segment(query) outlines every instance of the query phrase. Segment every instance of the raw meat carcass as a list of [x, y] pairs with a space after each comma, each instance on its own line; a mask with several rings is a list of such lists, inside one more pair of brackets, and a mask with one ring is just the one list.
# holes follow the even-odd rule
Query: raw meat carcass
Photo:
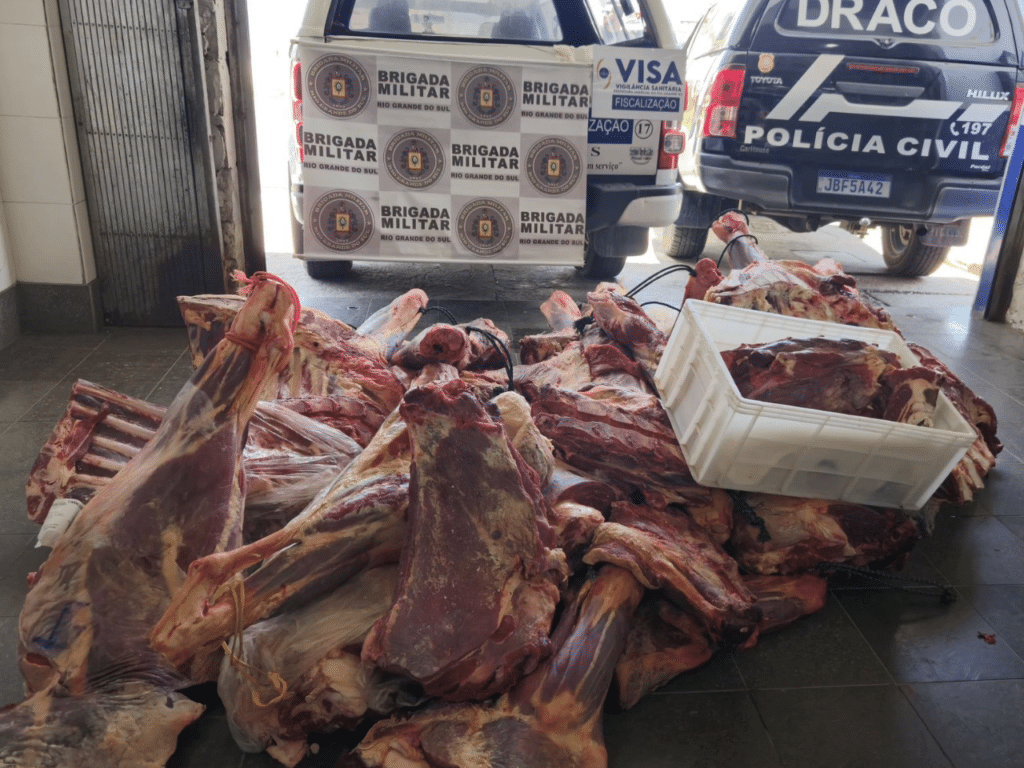
[[629, 349], [633, 357], [640, 365], [649, 382], [653, 382], [655, 372], [668, 339], [635, 300], [619, 292], [590, 292], [587, 297], [595, 321], [609, 338]]
[[[26, 487], [29, 519], [42, 524], [56, 499], [70, 499], [84, 504], [128, 464], [155, 435], [166, 414], [166, 409], [80, 379], [74, 384], [66, 412], [55, 427], [30, 472]], [[268, 516], [289, 519], [361, 451], [357, 443], [341, 432], [282, 406], [278, 401], [260, 401], [250, 421], [243, 462], [246, 478], [247, 529], [268, 525]]]
[[355, 330], [356, 335], [362, 339], [363, 343], [372, 342], [380, 345], [385, 358], [389, 360], [410, 331], [414, 328], [427, 306], [428, 298], [425, 292], [420, 289], [413, 289], [399, 296], [386, 306], [378, 310], [360, 324]]
[[413, 451], [407, 540], [401, 556], [401, 578], [394, 607], [372, 630], [363, 647], [363, 659], [420, 682], [427, 693], [453, 700], [481, 699], [506, 690], [550, 653], [548, 635], [559, 594], [558, 587], [567, 574], [563, 554], [556, 549], [537, 475], [510, 443], [496, 409], [490, 412], [462, 381], [437, 386], [425, 386], [408, 393], [399, 410], [407, 422]]
[[990, 404], [978, 396], [929, 351], [920, 345], [909, 343], [910, 348], [918, 357], [922, 365], [940, 375], [940, 387], [954, 406], [974, 429], [978, 437], [958, 464], [936, 493], [936, 497], [944, 501], [961, 504], [972, 500], [975, 491], [983, 487], [983, 479], [996, 463], [996, 457], [1003, 447], [997, 436], [997, 417]]
[[570, 327], [568, 330], [554, 331], [547, 333], [534, 334], [522, 337], [519, 343], [519, 358], [521, 364], [526, 365], [540, 363], [562, 352], [573, 343], [579, 341], [580, 333], [574, 328]]
[[545, 385], [538, 392], [529, 387], [525, 393], [531, 404], [534, 420], [542, 434], [552, 441], [557, 457], [583, 474], [610, 483], [626, 495], [650, 489], [684, 503], [705, 503], [708, 499], [707, 490], [694, 483], [668, 418], [656, 397], [632, 390], [613, 387], [594, 386], [582, 393]]
[[512, 445], [519, 453], [527, 464], [536, 471], [541, 487], [546, 487], [555, 471], [555, 462], [550, 441], [542, 435], [533, 420], [530, 405], [520, 394], [513, 392], [504, 392], [491, 399], [499, 410], [503, 425]]
[[583, 561], [591, 565], [606, 562], [628, 569], [641, 584], [652, 590], [658, 590], [679, 607], [696, 615], [715, 639], [733, 648], [753, 643], [760, 614], [755, 607], [755, 597], [744, 585], [739, 574], [736, 561], [710, 540], [685, 512], [649, 498], [643, 505], [629, 501], [614, 503], [610, 520], [598, 529]]
[[752, 509], [764, 522], [770, 538], [762, 540], [761, 529], [749, 522], [737, 519], [732, 540], [739, 565], [756, 574], [798, 574], [824, 563], [847, 563], [858, 566], [899, 562], [925, 533], [918, 520], [901, 511], [826, 500], [797, 498], [749, 492], [745, 499]]
[[[334, 418], [359, 408], [348, 403], [352, 400], [362, 407], [359, 417], [362, 421], [352, 431], [342, 429], [352, 436], [364, 429], [374, 432], [402, 398], [404, 387], [389, 367], [388, 354], [407, 333], [416, 325], [427, 302], [426, 295], [416, 288], [399, 297], [360, 327], [364, 333], [313, 309], [304, 309], [295, 336], [295, 347], [291, 363], [281, 375], [277, 395], [281, 399], [311, 396], [340, 398], [339, 408], [332, 414]], [[211, 342], [217, 339], [238, 305], [237, 297], [218, 295], [179, 297], [179, 305], [188, 330], [194, 358], [202, 354]]]
[[231, 653], [225, 655], [218, 680], [218, 693], [225, 706], [230, 728], [237, 744], [246, 752], [267, 751], [284, 765], [293, 766], [307, 753], [307, 733], [325, 733], [341, 727], [352, 728], [368, 715], [388, 716], [398, 704], [410, 705], [418, 702], [409, 681], [388, 676], [360, 659], [360, 646], [371, 626], [389, 609], [393, 601], [398, 569], [394, 564], [364, 571], [331, 593], [300, 608], [254, 624], [230, 642]]
[[[864, 300], [857, 292], [853, 278], [843, 274], [841, 267], [831, 260], [824, 259], [812, 267], [797, 261], [765, 261], [759, 249], [750, 238], [740, 238], [728, 249], [733, 269], [727, 279], [706, 293], [706, 301], [812, 319], [898, 331], [886, 311]], [[983, 478], [995, 464], [995, 458], [1001, 446], [995, 435], [996, 419], [989, 404], [979, 398], [926, 349], [910, 343], [922, 366], [941, 374], [940, 388], [977, 429], [979, 437], [937, 492], [936, 497], [954, 503], [964, 503], [971, 500], [975, 491], [983, 486]], [[718, 234], [726, 242], [747, 231], [745, 222], [731, 214], [725, 214], [721, 220], [725, 225]], [[913, 407], [906, 415], [913, 424], [916, 417]]]
[[402, 344], [389, 359], [393, 365], [417, 370], [429, 363], [447, 363], [461, 370], [472, 370], [501, 368], [506, 364], [502, 352], [492, 344], [485, 333], [493, 337], [496, 343], [507, 350], [510, 346], [510, 340], [493, 322], [485, 318], [478, 318], [470, 323], [457, 325], [439, 323], [428, 327], [415, 337]]
[[710, 660], [718, 646], [701, 622], [690, 613], [654, 594], [648, 594], [638, 608], [622, 655], [616, 664], [615, 681], [620, 706], [627, 709], [635, 705], [643, 697], [663, 686], [680, 674], [695, 669]]
[[725, 243], [731, 243], [726, 252], [731, 268], [729, 275], [720, 283], [707, 291], [705, 301], [799, 317], [888, 330], [896, 330], [888, 313], [883, 309], [867, 302], [857, 292], [855, 279], [845, 274], [835, 260], [823, 259], [812, 267], [800, 261], [786, 260], [768, 260], [752, 238], [742, 216], [732, 212], [723, 215], [711, 228]]
[[632, 615], [644, 592], [627, 571], [605, 565], [563, 612], [551, 640], [555, 650], [553, 656], [492, 705], [464, 704], [433, 706], [406, 718], [393, 718], [376, 724], [348, 761], [348, 766], [367, 768], [481, 768], [485, 766], [520, 766], [532, 768], [607, 768], [607, 752], [603, 744], [602, 709], [616, 663], [626, 642]]
[[565, 463], [556, 459], [551, 477], [544, 489], [545, 497], [551, 507], [564, 501], [585, 505], [595, 509], [605, 515], [609, 513], [613, 502], [625, 498], [623, 493], [607, 483], [581, 474]]
[[597, 325], [591, 325], [583, 333], [554, 353], [541, 355], [538, 349], [532, 349], [530, 355], [538, 355], [539, 362], [514, 366], [514, 384], [518, 391], [529, 393], [547, 385], [574, 391], [578, 391], [597, 385], [614, 386], [649, 393], [654, 391], [647, 381], [645, 370], [635, 359], [626, 347], [612, 340]]
[[577, 303], [565, 291], [555, 290], [546, 301], [541, 304], [540, 310], [553, 332], [574, 330], [575, 323], [582, 318], [582, 313]]
[[8, 768], [163, 768], [175, 750], [179, 733], [200, 717], [206, 707], [181, 695], [143, 684], [129, 684], [111, 692], [91, 692], [76, 696], [61, 696], [47, 692], [37, 693], [22, 704], [0, 709], [0, 767]]
[[690, 278], [684, 291], [684, 301], [691, 299], [704, 300], [707, 292], [725, 279], [715, 262], [707, 258], [703, 258], [696, 263], [694, 270], [695, 274]]
[[772, 403], [797, 406], [853, 415], [880, 417], [885, 411], [888, 398], [882, 378], [900, 365], [897, 355], [864, 342], [850, 339], [830, 339], [819, 337], [807, 339], [787, 339], [756, 345], [745, 345], [720, 353], [742, 397]]
[[759, 634], [761, 635], [785, 628], [804, 616], [814, 613], [824, 608], [828, 599], [828, 584], [825, 578], [809, 573], [794, 576], [764, 575], [745, 576], [743, 580], [745, 585], [757, 598], [756, 604], [762, 615], [759, 625]]
[[[198, 560], [190, 567], [188, 577], [151, 633], [152, 644], [168, 656], [180, 669], [192, 669], [194, 678], [203, 673], [229, 635], [280, 612], [299, 608], [340, 586], [365, 569], [397, 562], [405, 537], [405, 515], [409, 500], [410, 445], [407, 424], [397, 411], [392, 414], [364, 450], [317, 500], [280, 530], [246, 546]], [[425, 367], [414, 387], [432, 381], [454, 380], [459, 373], [450, 366]]]
[[943, 374], [922, 366], [902, 367], [897, 355], [862, 341], [816, 337], [804, 339], [787, 339], [756, 345], [742, 345], [738, 348], [722, 352], [722, 357], [741, 395], [750, 399], [859, 416], [880, 418], [920, 426], [932, 427]]
[[[678, 675], [696, 668], [708, 661], [717, 649], [717, 642], [694, 616], [655, 594], [648, 594], [637, 611], [625, 650], [616, 667], [616, 682], [620, 705], [626, 708], [632, 707], [643, 697], [669, 682]], [[827, 602], [827, 580], [811, 573], [797, 576], [742, 576], [743, 585], [753, 593], [760, 616], [758, 623], [758, 636], [781, 629], [802, 617], [821, 610]]]
[[[19, 620], [19, 658], [31, 699], [0, 714], [0, 732], [15, 733], [0, 745], [0, 765], [93, 765], [108, 768], [161, 765], [173, 750], [177, 733], [197, 716], [202, 708], [173, 692], [192, 681], [148, 644], [148, 634], [194, 559], [239, 545], [243, 486], [241, 454], [246, 427], [261, 395], [290, 358], [297, 303], [292, 290], [257, 273], [249, 297], [226, 335], [174, 400], [155, 435], [125, 468], [90, 499], [34, 578]], [[138, 751], [149, 744], [151, 752]]]

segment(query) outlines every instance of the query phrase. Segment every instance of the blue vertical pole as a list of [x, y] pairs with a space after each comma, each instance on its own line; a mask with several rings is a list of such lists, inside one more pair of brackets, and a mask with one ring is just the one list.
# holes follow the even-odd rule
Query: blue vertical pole
[[[1022, 169], [1024, 165], [1024, 140], [1020, 141], [1015, 140], [1021, 135], [1019, 126], [1014, 129], [1013, 146], [1010, 157], [1007, 162], [994, 219], [991, 235], [982, 265], [982, 270], [973, 309], [985, 313], [985, 317], [991, 319], [1003, 319], [992, 315], [1005, 315], [1005, 308], [1001, 311], [991, 306], [993, 289], [997, 276], [997, 267], [1002, 263], [1004, 272], [1008, 261], [1019, 265], [1019, 254], [1014, 254], [1012, 259], [1004, 255], [1004, 250], [1010, 247], [1021, 247], [1017, 237], [1007, 240], [1007, 233], [1011, 226], [1011, 220], [1015, 220], [1024, 215], [1024, 205], [1016, 205]], [[1009, 276], [1011, 283], [1015, 275]]]

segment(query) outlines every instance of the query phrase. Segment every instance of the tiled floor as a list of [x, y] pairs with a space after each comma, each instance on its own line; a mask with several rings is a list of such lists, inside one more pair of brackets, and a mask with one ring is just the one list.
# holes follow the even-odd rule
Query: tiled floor
[[[947, 291], [919, 281], [909, 284], [882, 281], [866, 291], [888, 305], [907, 337], [931, 348], [996, 408], [1005, 449], [986, 489], [967, 507], [942, 510], [934, 536], [917, 546], [908, 573], [954, 586], [959, 599], [949, 606], [926, 594], [835, 584], [827, 608], [743, 653], [717, 655], [707, 666], [683, 676], [630, 711], [606, 716], [606, 739], [612, 768], [710, 767], [865, 768], [1020, 768], [1024, 763], [1024, 366], [1024, 333], [984, 322], [969, 312], [970, 290]], [[0, 704], [21, 699], [16, 662], [16, 624], [27, 573], [41, 563], [48, 550], [32, 548], [36, 526], [25, 521], [23, 486], [29, 467], [64, 407], [71, 383], [80, 376], [165, 405], [189, 373], [183, 330], [115, 330], [98, 335], [24, 338], [0, 353]], [[343, 287], [312, 283], [293, 262], [277, 261], [270, 268], [293, 280], [305, 302], [354, 324], [397, 293], [394, 283], [419, 286], [465, 321], [484, 314], [516, 336], [543, 326], [537, 307], [554, 286], [565, 285], [581, 298], [587, 285], [565, 270], [536, 271], [528, 281], [512, 270], [428, 269], [404, 265], [390, 281], [368, 268]], [[275, 765], [266, 755], [243, 755], [230, 739], [222, 710], [213, 699], [205, 717], [185, 732], [170, 766], [250, 768]], [[332, 765], [343, 742], [336, 739], [302, 765]], [[667, 280], [648, 297], [661, 300], [678, 295], [682, 280]], [[632, 285], [656, 267], [643, 265], [627, 268], [625, 284]], [[995, 645], [978, 637], [994, 633]]]

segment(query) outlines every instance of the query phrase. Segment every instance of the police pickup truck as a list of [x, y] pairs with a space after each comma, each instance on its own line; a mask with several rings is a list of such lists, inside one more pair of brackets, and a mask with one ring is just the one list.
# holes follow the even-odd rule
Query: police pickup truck
[[649, 228], [670, 226], [677, 216], [682, 194], [675, 163], [684, 138], [677, 129], [685, 98], [681, 53], [662, 0], [309, 0], [300, 30], [293, 42], [293, 133], [289, 165], [294, 249], [313, 278], [342, 277], [355, 259], [573, 265], [593, 279], [615, 276], [629, 256], [646, 252]]
[[950, 246], [965, 244], [971, 217], [992, 215], [1009, 149], [1024, 102], [1024, 42], [1020, 10], [1013, 0], [719, 0], [697, 25], [686, 46], [686, 77], [690, 101], [682, 123], [690, 139], [678, 163], [685, 196], [668, 251], [678, 258], [693, 258], [704, 249], [707, 227], [721, 209], [735, 206], [771, 217], [794, 231], [811, 231], [832, 221], [860, 234], [874, 225], [882, 226], [883, 255], [891, 273], [903, 276], [928, 275], [943, 262]]

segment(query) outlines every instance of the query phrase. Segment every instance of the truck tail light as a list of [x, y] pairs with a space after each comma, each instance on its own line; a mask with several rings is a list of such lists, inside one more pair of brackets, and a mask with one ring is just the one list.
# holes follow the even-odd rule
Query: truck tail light
[[292, 61], [292, 101], [293, 121], [295, 125], [295, 136], [299, 161], [300, 163], [304, 162], [304, 151], [302, 139], [302, 98], [301, 65], [300, 61]]
[[745, 68], [741, 66], [733, 66], [722, 69], [718, 72], [712, 85], [708, 104], [704, 115], [703, 136], [712, 137], [735, 138], [738, 109], [740, 104], [745, 74]]
[[1006, 157], [1010, 138], [1016, 134], [1017, 128], [1024, 105], [1024, 86], [1018, 84], [1015, 88], [1014, 98], [1010, 118], [1005, 132], [1000, 150], [1000, 157]]
[[663, 121], [662, 124], [658, 160], [658, 170], [673, 169], [678, 168], [678, 156], [683, 149], [685, 142], [685, 134], [679, 130], [680, 126], [679, 121]]

